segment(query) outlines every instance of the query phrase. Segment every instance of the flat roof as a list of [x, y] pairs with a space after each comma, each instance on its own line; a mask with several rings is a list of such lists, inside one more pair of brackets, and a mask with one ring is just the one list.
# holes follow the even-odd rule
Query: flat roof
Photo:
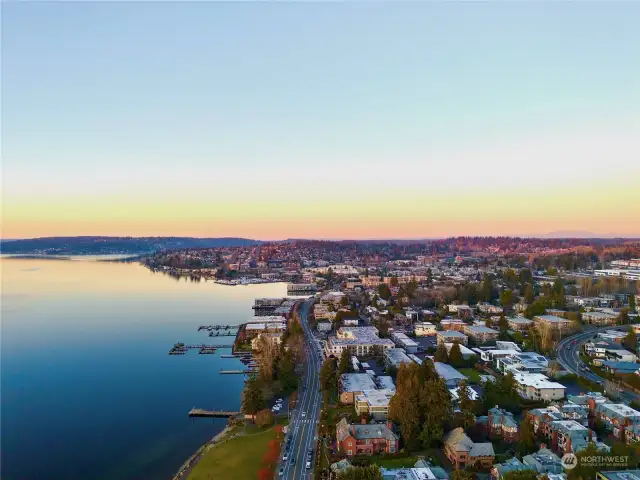
[[366, 373], [345, 373], [340, 376], [341, 392], [358, 392], [375, 389], [376, 385], [371, 376]]
[[459, 379], [463, 380], [468, 378], [467, 377], [448, 364], [440, 362], [434, 362], [434, 366], [439, 376], [446, 380]]

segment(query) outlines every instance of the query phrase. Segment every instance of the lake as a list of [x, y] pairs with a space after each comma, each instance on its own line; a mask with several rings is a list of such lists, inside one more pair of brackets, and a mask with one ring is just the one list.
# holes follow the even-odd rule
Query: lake
[[224, 428], [227, 419], [188, 418], [188, 412], [192, 407], [238, 411], [243, 383], [242, 375], [219, 375], [220, 368], [234, 369], [243, 367], [237, 359], [220, 359], [220, 350], [214, 355], [199, 355], [194, 349], [183, 356], [168, 356], [168, 350], [176, 343], [232, 343], [233, 337], [210, 338], [207, 333], [196, 331], [199, 325], [218, 323], [239, 324], [251, 317], [254, 297], [286, 296], [286, 285], [281, 283], [228, 287], [205, 281], [196, 282], [151, 272], [138, 264], [85, 261], [2, 258], [0, 262], [2, 276], [1, 385], [1, 477], [5, 480], [168, 479], [196, 449]]

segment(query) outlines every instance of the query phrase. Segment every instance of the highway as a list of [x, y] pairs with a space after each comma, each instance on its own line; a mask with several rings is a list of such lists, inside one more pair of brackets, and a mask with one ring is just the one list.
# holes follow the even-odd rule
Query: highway
[[[319, 371], [322, 363], [320, 355], [317, 350], [318, 345], [308, 324], [308, 317], [312, 302], [305, 302], [300, 308], [300, 318], [305, 337], [305, 348], [306, 356], [305, 369], [298, 392], [298, 400], [291, 418], [287, 435], [293, 437], [287, 461], [282, 461], [283, 456], [276, 472], [276, 478], [281, 478], [289, 480], [299, 480], [312, 478], [315, 458], [318, 453], [315, 449], [316, 443], [317, 427], [319, 420], [321, 404], [321, 396], [319, 392]], [[314, 454], [310, 469], [306, 469], [307, 451], [314, 448]], [[284, 469], [283, 476], [278, 475], [280, 468]], [[283, 443], [282, 455], [285, 452]], [[292, 465], [292, 458], [296, 460]]]
[[[580, 353], [582, 345], [588, 340], [601, 331], [610, 330], [627, 330], [629, 326], [615, 326], [613, 327], [603, 327], [588, 330], [566, 338], [559, 342], [557, 349], [559, 363], [567, 370], [591, 381], [598, 382], [604, 384], [605, 379], [597, 375], [590, 370], [583, 370], [579, 367], [584, 364], [580, 358]], [[627, 389], [621, 389], [620, 394], [620, 399], [627, 403], [638, 398], [638, 395]]]

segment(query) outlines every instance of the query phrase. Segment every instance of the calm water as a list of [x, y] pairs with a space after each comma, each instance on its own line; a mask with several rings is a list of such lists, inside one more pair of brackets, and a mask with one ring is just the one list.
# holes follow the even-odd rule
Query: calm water
[[196, 283], [153, 273], [136, 264], [105, 263], [85, 261], [1, 259], [2, 282], [1, 379], [1, 475], [4, 480], [31, 479], [71, 480], [168, 479], [196, 448], [224, 428], [225, 420], [189, 419], [187, 413], [192, 406], [238, 410], [243, 383], [241, 375], [219, 375], [220, 368], [238, 368], [243, 364], [233, 359], [221, 359], [219, 355], [199, 355], [193, 350], [183, 356], [170, 356], [166, 353], [175, 342], [231, 343], [232, 337], [209, 338], [205, 332], [197, 332], [197, 325], [213, 323], [239, 324], [252, 315], [254, 297], [286, 295], [285, 284], [273, 284], [229, 287], [207, 282]]

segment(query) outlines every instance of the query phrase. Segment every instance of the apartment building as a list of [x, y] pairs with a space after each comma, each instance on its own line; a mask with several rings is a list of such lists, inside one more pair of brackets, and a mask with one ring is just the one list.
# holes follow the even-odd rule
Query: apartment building
[[402, 363], [409, 365], [413, 362], [407, 355], [403, 349], [399, 348], [390, 348], [384, 350], [384, 362], [386, 367], [390, 367], [398, 369]]
[[488, 327], [484, 326], [471, 326], [467, 325], [463, 330], [464, 334], [473, 339], [477, 344], [486, 343], [495, 341], [498, 337], [499, 333], [498, 331]]
[[479, 303], [477, 309], [478, 307], [479, 312], [486, 314], [499, 314], [503, 313], [503, 309], [502, 307], [493, 305], [485, 302], [486, 303]]
[[508, 317], [507, 321], [509, 328], [514, 331], [525, 332], [534, 324], [533, 320], [530, 320], [523, 317]]
[[514, 378], [520, 395], [524, 398], [534, 400], [539, 400], [550, 401], [559, 400], [564, 399], [566, 387], [559, 383], [551, 381], [544, 375], [539, 373], [530, 373], [516, 372]]
[[356, 412], [359, 416], [367, 415], [378, 421], [385, 421], [388, 419], [389, 407], [391, 400], [395, 394], [395, 387], [392, 389], [384, 389], [366, 390], [356, 395], [354, 404]]
[[426, 336], [435, 336], [437, 333], [435, 325], [429, 322], [419, 322], [414, 324], [414, 332], [417, 337]]
[[391, 338], [399, 348], [403, 348], [406, 353], [417, 353], [419, 344], [412, 339], [408, 337], [405, 333], [399, 332], [391, 332]]
[[449, 330], [447, 331], [438, 331], [436, 335], [438, 344], [445, 343], [459, 343], [462, 345], [468, 345], [468, 337], [464, 334], [456, 330]]
[[612, 430], [613, 435], [622, 440], [626, 440], [627, 436], [625, 432], [635, 426], [640, 425], [640, 412], [624, 404], [603, 403], [596, 406], [595, 411], [595, 416], [602, 421]]
[[602, 326], [613, 325], [617, 324], [618, 316], [607, 312], [597, 311], [593, 311], [591, 312], [583, 312], [581, 316], [583, 322], [587, 324]]
[[508, 443], [512, 443], [517, 442], [518, 438], [519, 428], [518, 423], [511, 412], [501, 409], [497, 406], [488, 410], [488, 415], [478, 417], [477, 422], [483, 429], [488, 436], [492, 438], [498, 437]]
[[449, 331], [453, 330], [462, 332], [467, 324], [467, 323], [459, 319], [446, 318], [440, 321], [440, 328], [445, 331]]
[[447, 307], [448, 312], [453, 314], [457, 314], [461, 319], [465, 319], [473, 317], [473, 308], [468, 305], [464, 304], [448, 304]]
[[345, 349], [356, 356], [373, 354], [374, 347], [378, 347], [384, 350], [395, 348], [395, 344], [389, 339], [381, 339], [378, 335], [378, 329], [372, 326], [362, 327], [349, 327], [343, 326], [338, 329], [335, 336], [330, 336], [327, 341], [325, 347], [325, 352], [328, 357], [332, 355], [339, 357]]
[[338, 383], [339, 397], [340, 403], [347, 404], [354, 404], [356, 396], [361, 394], [365, 391], [370, 390], [375, 390], [377, 387], [371, 375], [364, 373], [348, 373], [340, 375]]

